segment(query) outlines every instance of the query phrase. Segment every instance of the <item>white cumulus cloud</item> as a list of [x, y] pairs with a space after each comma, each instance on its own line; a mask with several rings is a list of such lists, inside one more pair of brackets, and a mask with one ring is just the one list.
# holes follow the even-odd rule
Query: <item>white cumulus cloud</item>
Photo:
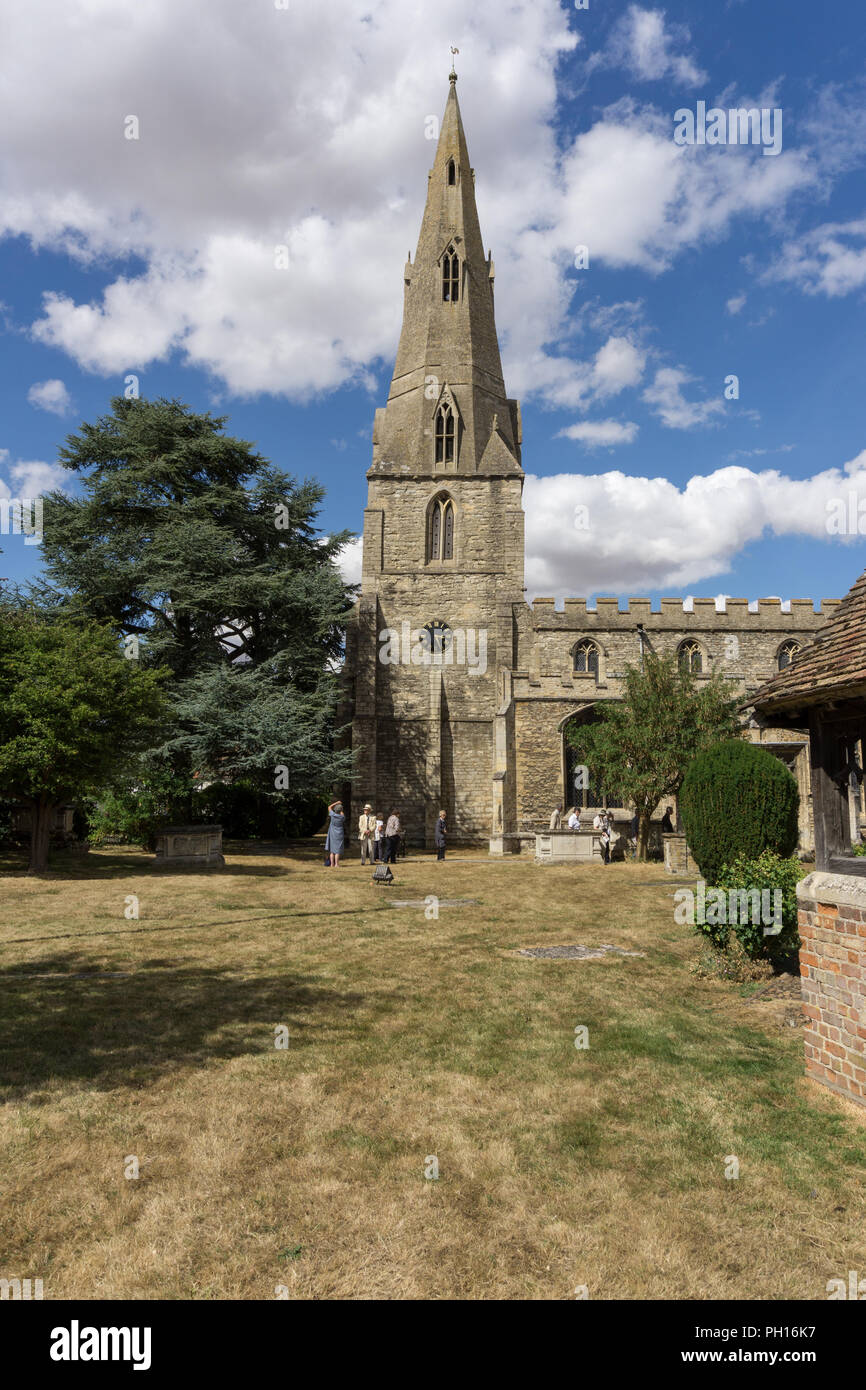
[[710, 398], [699, 401], [688, 401], [683, 392], [683, 387], [693, 380], [682, 368], [664, 367], [656, 371], [653, 382], [643, 391], [643, 398], [665, 427], [675, 429], [688, 429], [709, 423], [725, 409], [723, 399]]
[[683, 489], [663, 478], [631, 477], [617, 471], [596, 475], [563, 474], [549, 477], [527, 476], [524, 497], [526, 516], [526, 581], [529, 593], [560, 596], [606, 593], [639, 594], [651, 590], [681, 591], [728, 572], [737, 553], [765, 534], [780, 536], [804, 535], [830, 542], [863, 543], [859, 535], [836, 536], [830, 523], [842, 503], [848, 516], [857, 512], [848, 501], [852, 493], [866, 512], [866, 449], [842, 468], [831, 468], [804, 479], [794, 479], [774, 469], [757, 472], [740, 466], [724, 467], [704, 476], [693, 476]]
[[764, 279], [792, 282], [809, 294], [823, 294], [829, 297], [839, 297], [866, 287], [866, 218], [843, 223], [826, 224], [815, 229], [798, 240], [786, 242], [778, 258], [765, 274]]
[[72, 404], [70, 395], [63, 381], [59, 379], [50, 379], [43, 382], [34, 383], [29, 389], [27, 395], [28, 402], [38, 408], [62, 416], [66, 414], [71, 410]]
[[571, 425], [559, 431], [558, 437], [566, 437], [581, 443], [587, 448], [608, 447], [634, 442], [638, 433], [638, 425], [633, 422], [621, 422], [611, 419], [587, 421]]
[[594, 66], [622, 66], [640, 80], [651, 81], [669, 78], [688, 86], [694, 86], [706, 80], [706, 74], [688, 53], [674, 51], [676, 46], [689, 44], [689, 30], [681, 25], [667, 25], [665, 10], [648, 8], [632, 3], [614, 26], [607, 47], [591, 61]]

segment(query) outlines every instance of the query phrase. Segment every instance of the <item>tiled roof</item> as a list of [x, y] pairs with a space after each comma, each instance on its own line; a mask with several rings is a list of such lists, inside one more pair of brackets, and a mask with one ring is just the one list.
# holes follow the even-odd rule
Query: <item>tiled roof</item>
[[866, 694], [866, 571], [864, 571], [821, 630], [814, 642], [795, 658], [793, 662], [751, 697], [748, 703], [763, 711], [784, 706], [792, 707], [820, 703], [825, 699], [835, 699]]

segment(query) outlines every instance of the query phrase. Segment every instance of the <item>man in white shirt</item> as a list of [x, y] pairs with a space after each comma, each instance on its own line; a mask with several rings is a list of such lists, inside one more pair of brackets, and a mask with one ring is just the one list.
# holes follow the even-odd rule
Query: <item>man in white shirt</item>
[[371, 804], [367, 803], [362, 814], [359, 819], [359, 837], [361, 849], [361, 864], [373, 863], [373, 838], [376, 827], [376, 819], [372, 812]]
[[568, 818], [567, 824], [569, 829], [574, 831], [579, 830], [580, 822], [580, 815], [577, 808], [573, 808], [571, 813]]
[[604, 865], [610, 864], [611, 831], [611, 824], [610, 819], [606, 811], [596, 812], [593, 822], [593, 827], [600, 835], [600, 849]]

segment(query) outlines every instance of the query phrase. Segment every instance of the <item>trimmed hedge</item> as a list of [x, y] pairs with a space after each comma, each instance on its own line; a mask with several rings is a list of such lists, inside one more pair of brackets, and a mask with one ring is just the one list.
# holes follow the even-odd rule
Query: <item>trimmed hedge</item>
[[724, 867], [739, 858], [755, 860], [767, 850], [787, 859], [797, 848], [799, 794], [794, 777], [780, 759], [766, 749], [741, 739], [732, 739], [714, 745], [697, 756], [687, 770], [680, 793], [679, 804], [689, 847], [707, 884], [717, 886]]

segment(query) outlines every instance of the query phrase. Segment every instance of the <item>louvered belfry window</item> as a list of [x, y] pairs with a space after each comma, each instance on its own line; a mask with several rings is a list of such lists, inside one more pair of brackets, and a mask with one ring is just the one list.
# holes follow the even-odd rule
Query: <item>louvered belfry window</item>
[[442, 297], [445, 302], [456, 303], [459, 298], [459, 286], [460, 266], [459, 259], [453, 247], [449, 247], [443, 258], [442, 265]]
[[437, 412], [435, 427], [435, 460], [436, 464], [453, 463], [455, 456], [455, 420], [453, 411], [449, 405], [443, 403]]

